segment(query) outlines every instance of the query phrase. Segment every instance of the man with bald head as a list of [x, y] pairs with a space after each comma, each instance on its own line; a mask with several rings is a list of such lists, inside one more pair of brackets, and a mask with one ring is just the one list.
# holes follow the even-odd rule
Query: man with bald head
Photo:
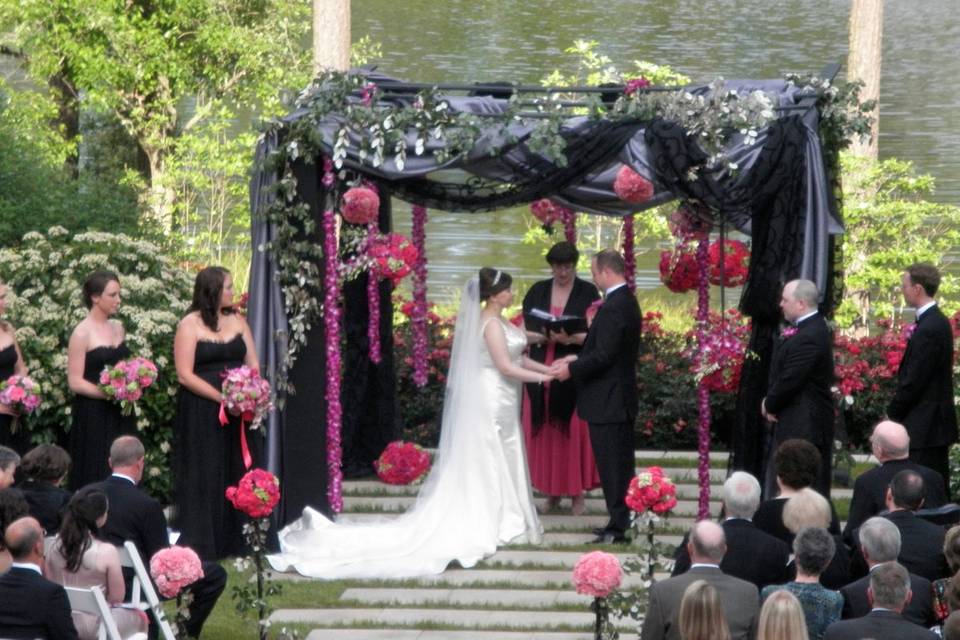
[[862, 473], [855, 482], [848, 518], [843, 534], [844, 539], [848, 544], [852, 544], [852, 532], [869, 518], [886, 509], [886, 493], [891, 481], [900, 471], [909, 470], [916, 472], [923, 478], [925, 490], [923, 507], [928, 508], [937, 508], [947, 503], [946, 492], [940, 474], [909, 459], [910, 438], [904, 426], [896, 422], [886, 420], [877, 424], [871, 437], [872, 452], [881, 465]]
[[23, 517], [11, 523], [5, 531], [5, 544], [14, 559], [8, 572], [0, 576], [0, 639], [27, 639], [44, 638], [48, 640], [76, 640], [78, 636], [72, 620], [71, 609], [66, 592], [62, 586], [44, 578], [42, 574], [44, 559], [44, 532], [37, 520], [31, 517]]
[[682, 574], [653, 584], [650, 589], [646, 616], [640, 640], [680, 640], [679, 613], [681, 600], [687, 587], [696, 580], [703, 580], [717, 589], [728, 625], [731, 640], [747, 640], [754, 635], [759, 611], [759, 593], [757, 587], [751, 583], [725, 574], [719, 568], [727, 549], [724, 529], [718, 524], [707, 519], [694, 524], [689, 534], [687, 549], [692, 563], [689, 570]]
[[812, 487], [829, 499], [832, 473], [831, 459], [834, 427], [834, 405], [831, 390], [834, 380], [834, 363], [831, 333], [822, 315], [818, 313], [818, 289], [810, 280], [793, 280], [784, 285], [780, 305], [785, 319], [789, 325], [783, 332], [775, 345], [770, 365], [767, 394], [761, 404], [761, 411], [769, 426], [768, 453], [763, 484], [766, 498], [773, 498], [777, 489], [773, 457], [778, 446], [787, 439], [797, 438], [811, 442], [822, 455], [818, 478]]

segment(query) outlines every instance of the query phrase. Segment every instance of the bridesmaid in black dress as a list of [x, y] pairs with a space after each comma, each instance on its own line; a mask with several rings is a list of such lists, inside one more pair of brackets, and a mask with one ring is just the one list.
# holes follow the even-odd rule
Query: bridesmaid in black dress
[[[4, 320], [0, 319], [0, 381], [5, 380], [12, 375], [29, 375], [15, 337], [15, 328], [9, 323]], [[17, 425], [17, 431], [13, 431], [17, 411], [6, 405], [0, 404], [0, 445], [9, 447], [22, 455], [30, 448], [30, 435], [22, 424]], [[0, 317], [5, 316], [6, 304], [7, 286], [0, 282]]]
[[[246, 547], [242, 535], [243, 516], [224, 498], [227, 487], [236, 485], [246, 470], [241, 455], [240, 420], [232, 415], [228, 424], [221, 426], [219, 419], [223, 374], [225, 370], [243, 365], [258, 368], [258, 362], [251, 332], [244, 318], [233, 312], [233, 286], [231, 274], [223, 267], [207, 267], [197, 274], [191, 308], [179, 324], [175, 337], [174, 356], [180, 388], [174, 427], [174, 455], [176, 526], [182, 532], [178, 544], [192, 547], [203, 560], [215, 560], [244, 554]], [[246, 437], [255, 465], [261, 448], [262, 435], [247, 428]]]
[[119, 309], [121, 290], [118, 275], [109, 271], [99, 271], [88, 276], [83, 286], [83, 300], [89, 311], [86, 318], [74, 329], [68, 344], [68, 383], [71, 391], [76, 394], [72, 409], [72, 421], [68, 441], [72, 464], [69, 483], [71, 489], [76, 490], [88, 484], [106, 479], [110, 473], [108, 462], [110, 445], [118, 436], [136, 433], [135, 416], [122, 416], [120, 405], [108, 399], [98, 387], [99, 376], [104, 367], [130, 357], [130, 352], [124, 341], [125, 331], [120, 321], [110, 319]]

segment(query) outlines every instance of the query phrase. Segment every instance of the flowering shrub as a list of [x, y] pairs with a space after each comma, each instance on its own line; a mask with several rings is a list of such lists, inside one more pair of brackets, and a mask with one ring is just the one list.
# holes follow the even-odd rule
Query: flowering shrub
[[709, 279], [711, 284], [732, 287], [740, 286], [746, 282], [748, 271], [750, 255], [749, 250], [744, 243], [736, 240], [724, 240], [723, 245], [724, 252], [723, 261], [723, 277], [721, 281], [720, 256], [720, 249], [721, 245], [719, 241], [711, 242], [708, 249], [709, 265]]
[[582, 555], [575, 564], [572, 576], [572, 581], [577, 593], [594, 597], [603, 598], [619, 587], [622, 581], [623, 573], [619, 560], [615, 555], [601, 551], [594, 551]]
[[221, 390], [223, 405], [230, 414], [236, 416], [241, 416], [251, 429], [259, 428], [263, 420], [273, 407], [270, 398], [270, 384], [255, 370], [245, 365], [230, 369], [225, 372]]
[[17, 328], [16, 335], [31, 376], [42, 385], [44, 392], [38, 412], [20, 419], [36, 441], [61, 441], [69, 428], [72, 396], [68, 390], [66, 358], [68, 339], [75, 325], [85, 317], [86, 311], [81, 299], [81, 284], [88, 274], [99, 269], [113, 270], [120, 275], [123, 300], [117, 316], [127, 330], [126, 341], [131, 351], [156, 363], [159, 373], [154, 392], [145, 395], [140, 401], [142, 412], [137, 418], [139, 436], [147, 449], [147, 465], [144, 481], [149, 492], [162, 500], [169, 490], [170, 477], [167, 473], [177, 381], [173, 369], [172, 346], [177, 322], [185, 312], [192, 295], [192, 277], [181, 269], [154, 244], [122, 235], [99, 232], [82, 233], [71, 237], [63, 227], [53, 227], [46, 233], [32, 232], [25, 235], [20, 247], [0, 249], [0, 280], [9, 285], [9, 319]]
[[14, 374], [0, 384], [0, 403], [11, 407], [21, 413], [29, 414], [36, 410], [41, 403], [41, 388], [35, 381], [28, 376], [23, 376]]
[[371, 241], [367, 250], [368, 254], [373, 261], [373, 267], [380, 278], [389, 279], [393, 281], [394, 286], [398, 285], [401, 280], [410, 273], [417, 259], [417, 250], [405, 236], [394, 233], [390, 233], [377, 236]]
[[270, 515], [280, 499], [279, 480], [275, 475], [266, 470], [254, 468], [247, 472], [241, 479], [237, 487], [228, 487], [225, 493], [226, 497], [236, 509], [246, 514], [251, 518], [264, 518]]
[[149, 564], [150, 572], [160, 594], [166, 598], [174, 598], [187, 586], [204, 577], [201, 561], [195, 551], [188, 547], [172, 546], [157, 551], [150, 560]]
[[418, 482], [426, 475], [430, 467], [430, 456], [422, 447], [412, 442], [395, 441], [390, 443], [374, 463], [374, 467], [380, 479], [387, 484], [404, 485]]
[[129, 415], [133, 412], [145, 389], [151, 386], [155, 381], [158, 375], [157, 365], [142, 356], [121, 361], [112, 366], [106, 366], [99, 376], [99, 387], [110, 399], [120, 403], [122, 415]]
[[665, 476], [662, 469], [657, 466], [652, 466], [639, 473], [631, 479], [625, 499], [625, 504], [634, 512], [640, 515], [650, 510], [659, 515], [667, 513], [677, 505], [676, 488], [673, 482]]

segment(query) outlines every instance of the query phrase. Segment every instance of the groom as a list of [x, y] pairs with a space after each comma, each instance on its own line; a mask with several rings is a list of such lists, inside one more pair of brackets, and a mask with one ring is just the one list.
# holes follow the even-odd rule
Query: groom
[[624, 260], [621, 254], [612, 250], [602, 250], [593, 257], [591, 267], [594, 282], [604, 293], [604, 301], [590, 327], [582, 351], [575, 361], [564, 360], [557, 363], [554, 373], [561, 381], [572, 377], [577, 386], [577, 408], [580, 417], [589, 423], [591, 444], [594, 452], [610, 519], [604, 528], [595, 530], [594, 543], [626, 543], [625, 531], [630, 527], [630, 513], [625, 503], [626, 491], [635, 472], [633, 433], [638, 404], [636, 367], [641, 329], [640, 311], [636, 299], [627, 286], [624, 275]]

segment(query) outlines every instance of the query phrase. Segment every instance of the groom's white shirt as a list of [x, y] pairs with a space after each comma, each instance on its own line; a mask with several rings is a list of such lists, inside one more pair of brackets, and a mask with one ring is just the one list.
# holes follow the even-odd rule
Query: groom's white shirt
[[626, 286], [625, 282], [613, 286], [607, 289], [604, 294], [604, 298], [608, 298], [611, 293], [620, 288]]

